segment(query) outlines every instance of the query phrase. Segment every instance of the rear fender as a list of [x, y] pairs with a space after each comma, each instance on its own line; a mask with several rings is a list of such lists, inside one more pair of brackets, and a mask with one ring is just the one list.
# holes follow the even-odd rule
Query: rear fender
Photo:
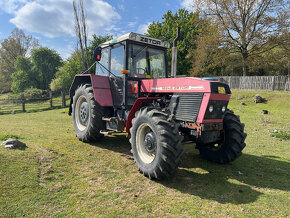
[[71, 115], [72, 111], [72, 109], [73, 97], [77, 88], [82, 84], [91, 84], [93, 88], [94, 98], [99, 105], [104, 107], [113, 106], [113, 104], [110, 85], [109, 83], [109, 79], [107, 76], [103, 76], [88, 74], [78, 74], [80, 75], [76, 75], [70, 88], [69, 92], [71, 101], [70, 102], [69, 115]]

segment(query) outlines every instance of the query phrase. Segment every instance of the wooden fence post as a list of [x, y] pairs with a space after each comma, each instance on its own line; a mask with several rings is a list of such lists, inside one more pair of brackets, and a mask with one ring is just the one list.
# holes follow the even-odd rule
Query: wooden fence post
[[27, 111], [25, 109], [25, 98], [23, 93], [21, 96], [22, 110], [23, 112]]
[[53, 106], [53, 97], [51, 89], [49, 92], [50, 104], [50, 108], [54, 107]]
[[65, 91], [63, 90], [61, 91], [62, 103], [62, 108], [66, 107], [66, 102], [65, 95]]

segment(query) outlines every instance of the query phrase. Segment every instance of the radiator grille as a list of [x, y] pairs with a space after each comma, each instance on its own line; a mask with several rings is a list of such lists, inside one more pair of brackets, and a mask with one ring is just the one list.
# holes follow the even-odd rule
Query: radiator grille
[[171, 97], [174, 99], [179, 99], [176, 101], [178, 101], [177, 105], [176, 112], [175, 116], [177, 120], [187, 121], [191, 121], [192, 122], [196, 121], [199, 111], [201, 103], [203, 97], [203, 93], [177, 93], [179, 94], [175, 94]]

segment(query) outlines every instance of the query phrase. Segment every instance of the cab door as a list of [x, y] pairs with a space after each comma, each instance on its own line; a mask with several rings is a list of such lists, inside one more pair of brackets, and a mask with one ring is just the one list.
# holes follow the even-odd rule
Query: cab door
[[124, 68], [125, 62], [125, 46], [122, 44], [118, 44], [111, 47], [110, 58], [109, 69], [112, 74], [110, 74], [110, 80], [112, 93], [113, 101], [115, 107], [120, 108], [122, 104], [123, 96], [123, 75], [120, 71], [126, 68]]

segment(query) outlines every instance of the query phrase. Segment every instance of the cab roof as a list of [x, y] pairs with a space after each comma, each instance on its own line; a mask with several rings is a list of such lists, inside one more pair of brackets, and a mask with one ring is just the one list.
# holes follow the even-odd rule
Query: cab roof
[[110, 46], [123, 41], [128, 40], [137, 42], [151, 45], [166, 48], [170, 48], [170, 43], [164, 40], [153, 38], [143, 35], [131, 32], [116, 38], [101, 44], [99, 46], [103, 48]]

